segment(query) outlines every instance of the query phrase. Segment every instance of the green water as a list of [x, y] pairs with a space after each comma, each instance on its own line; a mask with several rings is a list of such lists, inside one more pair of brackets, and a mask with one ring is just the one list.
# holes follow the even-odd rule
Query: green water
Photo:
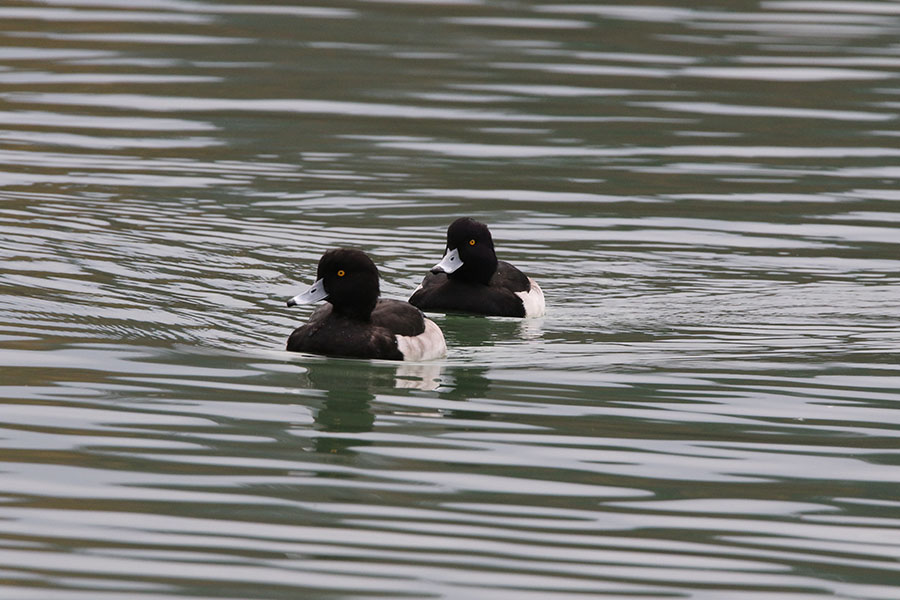
[[[91, 0], [22, 0], [0, 8], [0, 598], [27, 600], [386, 598], [508, 599], [667, 598], [763, 600], [890, 599], [898, 597], [900, 436], [898, 136], [900, 12], [889, 2], [728, 2], [707, 6], [484, 1], [284, 3]], [[406, 298], [443, 251], [446, 226], [463, 214], [489, 223], [500, 256], [538, 280], [548, 301], [545, 318], [524, 320], [432, 314], [449, 342], [446, 360], [413, 364], [330, 359], [283, 352], [285, 339], [313, 310], [283, 305], [312, 281], [320, 254], [338, 245], [362, 248], [379, 264], [384, 297]]]

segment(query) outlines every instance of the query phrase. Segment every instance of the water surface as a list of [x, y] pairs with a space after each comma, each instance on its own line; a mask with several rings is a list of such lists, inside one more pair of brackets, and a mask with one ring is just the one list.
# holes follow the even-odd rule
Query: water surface
[[[708, 7], [460, 0], [422, 2], [348, 0], [317, 5], [193, 1], [24, 0], [0, 8], [0, 483], [0, 599], [342, 598], [576, 599], [587, 598], [894, 599], [900, 549], [900, 437], [898, 140], [900, 11], [882, 2], [731, 2]], [[286, 337], [313, 309], [287, 309], [283, 302], [311, 282], [321, 252], [341, 244], [362, 248], [377, 261], [386, 297], [405, 298], [441, 255], [446, 225], [461, 214], [489, 222], [500, 255], [540, 281], [549, 304], [546, 318], [528, 321], [434, 314], [451, 348], [445, 360], [416, 364], [331, 359], [283, 352]]]

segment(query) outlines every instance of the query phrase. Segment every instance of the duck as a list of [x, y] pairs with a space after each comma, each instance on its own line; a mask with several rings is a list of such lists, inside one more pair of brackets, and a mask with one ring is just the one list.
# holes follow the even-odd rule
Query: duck
[[434, 266], [409, 298], [409, 303], [424, 311], [457, 312], [491, 316], [520, 317], [537, 317], [545, 315], [545, 302], [543, 293], [536, 281], [511, 264], [497, 259], [493, 240], [488, 226], [470, 217], [460, 217], [448, 226], [445, 252], [441, 261]]
[[366, 253], [355, 249], [340, 248], [327, 250], [318, 261], [316, 280], [306, 291], [287, 300], [288, 307], [326, 300], [324, 304], [314, 311], [307, 322], [293, 331], [287, 341], [286, 350], [345, 358], [417, 361], [432, 360], [446, 355], [446, 345], [442, 331], [436, 323], [423, 315], [422, 311], [405, 301], [380, 298], [380, 277], [376, 265]]

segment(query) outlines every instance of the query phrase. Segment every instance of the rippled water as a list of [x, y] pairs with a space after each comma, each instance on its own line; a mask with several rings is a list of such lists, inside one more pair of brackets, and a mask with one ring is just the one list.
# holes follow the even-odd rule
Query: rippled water
[[[171, 0], [23, 0], [0, 5], [0, 545], [0, 599], [338, 598], [571, 599], [580, 598], [897, 599], [900, 564], [900, 328], [900, 148], [900, 11], [895, 3], [775, 0], [712, 5], [353, 0], [307, 5]], [[446, 360], [417, 364], [335, 360], [283, 352], [286, 336], [312, 309], [286, 309], [283, 301], [310, 283], [323, 250], [345, 244], [369, 251], [381, 269], [384, 296], [405, 298], [440, 255], [447, 223], [464, 214], [490, 223], [500, 255], [538, 279], [547, 294], [548, 316], [528, 321], [436, 315], [451, 348]]]

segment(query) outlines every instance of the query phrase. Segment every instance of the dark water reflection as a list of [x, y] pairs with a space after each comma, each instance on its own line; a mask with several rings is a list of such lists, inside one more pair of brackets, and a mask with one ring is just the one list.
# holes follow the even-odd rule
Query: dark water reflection
[[[25, 0], [0, 7], [0, 483], [0, 598], [504, 598], [885, 599], [897, 596], [900, 270], [897, 203], [900, 11], [887, 2], [736, 1], [708, 7], [460, 0], [421, 3], [353, 0], [309, 5], [185, 1]], [[310, 309], [284, 309], [284, 301], [312, 279], [320, 253], [339, 244], [361, 247], [377, 260], [385, 296], [405, 298], [441, 254], [446, 224], [465, 213], [490, 223], [501, 255], [541, 281], [548, 300], [548, 316], [530, 321], [435, 315], [451, 348], [446, 360], [408, 365], [287, 355], [283, 340]]]

